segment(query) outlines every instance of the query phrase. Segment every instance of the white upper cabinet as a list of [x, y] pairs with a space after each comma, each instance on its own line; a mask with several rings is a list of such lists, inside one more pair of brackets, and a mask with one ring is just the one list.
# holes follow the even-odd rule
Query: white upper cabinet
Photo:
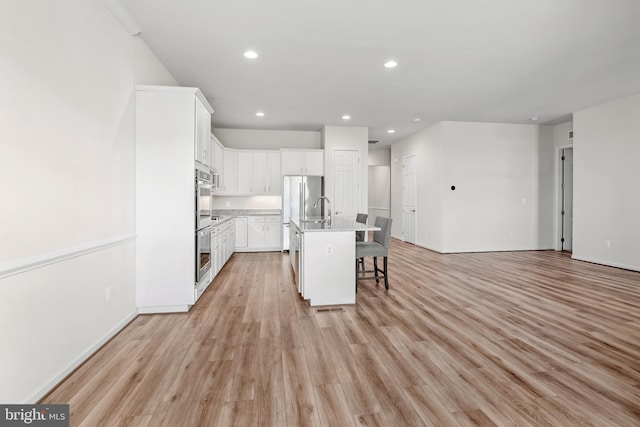
[[282, 167], [282, 175], [307, 175], [324, 176], [324, 154], [323, 150], [281, 150]]
[[225, 194], [234, 195], [238, 194], [238, 151], [229, 149], [223, 149], [224, 167], [223, 173], [220, 178], [220, 193]]
[[253, 152], [245, 151], [238, 151], [238, 194], [252, 194], [254, 187], [254, 156]]
[[211, 137], [212, 161], [212, 166], [217, 172], [221, 176], [223, 175], [224, 165], [224, 148], [212, 132]]
[[267, 153], [267, 169], [266, 173], [267, 179], [267, 189], [266, 194], [275, 195], [282, 195], [282, 185], [281, 162], [281, 158], [280, 153], [276, 151]]
[[238, 157], [237, 164], [237, 194], [242, 195], [281, 195], [280, 153], [275, 151], [261, 151], [239, 150], [236, 152]]
[[195, 115], [196, 127], [195, 150], [195, 160], [210, 167], [212, 166], [211, 145], [211, 114], [200, 99], [195, 98]]

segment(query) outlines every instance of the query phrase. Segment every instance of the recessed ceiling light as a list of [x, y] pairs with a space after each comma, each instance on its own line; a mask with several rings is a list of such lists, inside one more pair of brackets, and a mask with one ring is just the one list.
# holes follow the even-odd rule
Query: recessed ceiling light
[[531, 117], [531, 119], [529, 120], [534, 121], [538, 121], [539, 119], [539, 117], [535, 116], [536, 117]]
[[256, 116], [260, 117], [264, 117], [265, 115], [265, 113], [260, 111], [256, 113]]
[[351, 116], [349, 115], [343, 115], [342, 118], [344, 120], [350, 120], [351, 118]]
[[396, 61], [392, 60], [388, 60], [384, 65], [387, 68], [393, 68], [397, 66], [398, 65]]
[[245, 52], [244, 51], [244, 56], [249, 59], [255, 59], [259, 56], [258, 55], [255, 51], [249, 50]]
[[387, 133], [391, 134], [395, 133], [395, 130], [394, 129], [390, 129], [386, 131], [388, 132]]
[[414, 118], [413, 121], [416, 122], [421, 122], [422, 120], [421, 118], [417, 117], [418, 118]]

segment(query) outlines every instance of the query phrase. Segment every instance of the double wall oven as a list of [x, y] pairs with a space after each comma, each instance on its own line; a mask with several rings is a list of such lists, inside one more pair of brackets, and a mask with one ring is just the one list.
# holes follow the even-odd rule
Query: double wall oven
[[195, 218], [196, 228], [195, 232], [196, 248], [196, 264], [195, 268], [196, 276], [196, 285], [206, 276], [210, 269], [212, 264], [211, 255], [212, 211], [212, 197], [214, 189], [214, 172], [210, 169], [203, 165], [196, 163], [195, 174]]

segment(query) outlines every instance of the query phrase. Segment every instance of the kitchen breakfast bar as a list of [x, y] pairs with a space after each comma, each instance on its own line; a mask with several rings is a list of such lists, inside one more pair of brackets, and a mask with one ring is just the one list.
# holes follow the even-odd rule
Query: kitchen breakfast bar
[[295, 275], [296, 284], [301, 295], [312, 306], [355, 304], [356, 284], [355, 258], [356, 246], [355, 231], [376, 231], [378, 227], [366, 225], [344, 217], [337, 216], [328, 220], [324, 218], [309, 218], [303, 221], [291, 218], [290, 247], [290, 256]]

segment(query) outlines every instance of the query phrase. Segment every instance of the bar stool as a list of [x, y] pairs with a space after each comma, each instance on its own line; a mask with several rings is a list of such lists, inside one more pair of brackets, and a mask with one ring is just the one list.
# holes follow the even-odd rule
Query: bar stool
[[[358, 213], [356, 217], [356, 222], [364, 224], [367, 224], [368, 214], [362, 213]], [[355, 238], [356, 242], [364, 242], [365, 240], [365, 231], [356, 231], [356, 235]], [[361, 269], [361, 272], [365, 270], [364, 262], [364, 258], [363, 258], [359, 260]]]
[[[384, 217], [376, 217], [375, 226], [381, 229], [374, 232], [373, 241], [369, 242], [356, 242], [356, 290], [357, 292], [358, 280], [371, 279], [375, 279], [377, 285], [380, 279], [384, 279], [385, 289], [389, 290], [387, 266], [388, 251], [390, 238], [392, 219]], [[369, 256], [373, 257], [374, 270], [366, 270], [359, 271], [359, 264], [364, 262], [364, 257]], [[383, 270], [378, 269], [377, 257], [383, 257]], [[365, 273], [374, 273], [374, 276], [366, 276]]]

